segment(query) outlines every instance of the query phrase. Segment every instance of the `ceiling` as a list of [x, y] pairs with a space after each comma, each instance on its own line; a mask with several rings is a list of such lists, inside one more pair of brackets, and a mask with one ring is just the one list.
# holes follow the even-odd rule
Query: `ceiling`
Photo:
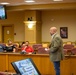
[[0, 3], [5, 2], [11, 3], [6, 6], [15, 6], [24, 5], [28, 5], [41, 4], [49, 4], [62, 3], [76, 3], [76, 0], [67, 0], [59, 1], [57, 2], [56, 0], [56, 2], [52, 0], [33, 0], [36, 2], [31, 3], [27, 3], [23, 1], [25, 0], [0, 0]]

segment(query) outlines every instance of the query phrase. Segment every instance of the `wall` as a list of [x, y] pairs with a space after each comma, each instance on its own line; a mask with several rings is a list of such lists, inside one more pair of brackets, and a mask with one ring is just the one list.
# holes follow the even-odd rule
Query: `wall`
[[[41, 33], [40, 35], [41, 31], [41, 27], [40, 29], [41, 22], [40, 24], [41, 18], [41, 13], [37, 11], [33, 10], [35, 11], [27, 10], [25, 11], [8, 11], [7, 14], [7, 19], [5, 20], [0, 20], [0, 42], [1, 40], [1, 36], [2, 38], [1, 32], [2, 34], [1, 30], [1, 26], [4, 25], [14, 25], [14, 33], [16, 33], [16, 35], [14, 35], [14, 41], [16, 42], [20, 42], [28, 40], [29, 41], [32, 43], [36, 43], [36, 42], [40, 43], [41, 41]], [[28, 19], [29, 18], [32, 17], [33, 21], [36, 21], [37, 19], [37, 24], [36, 22], [37, 26], [34, 26], [32, 30], [31, 30], [26, 27], [28, 26], [24, 24], [24, 21], [27, 21]], [[31, 35], [31, 39], [30, 37]]]
[[[27, 41], [27, 40], [32, 43], [35, 43], [36, 41], [36, 27], [34, 25], [32, 29], [30, 29], [28, 28], [28, 24], [25, 23], [25, 41]], [[27, 19], [32, 17], [32, 20], [35, 21], [36, 21], [36, 11], [28, 10], [26, 11], [25, 12], [25, 21], [27, 21], [29, 20]], [[36, 25], [36, 24], [35, 23], [35, 25]]]
[[24, 18], [24, 11], [7, 11], [7, 19], [5, 20], [0, 20], [0, 42], [1, 40], [1, 36], [2, 38], [1, 31], [1, 25], [9, 25], [13, 24], [14, 26], [14, 33], [16, 33], [16, 35], [14, 35], [14, 41], [24, 41], [24, 37], [25, 39], [24, 34], [24, 22], [23, 24]]
[[60, 35], [60, 27], [68, 27], [68, 38], [67, 39], [63, 39], [64, 42], [69, 41], [73, 41], [73, 43], [76, 39], [76, 34], [75, 36], [76, 28], [76, 10], [74, 9], [73, 11], [72, 9], [68, 10], [63, 10], [59, 9], [61, 10], [43, 10], [42, 13], [42, 42], [50, 42], [51, 40], [51, 38], [49, 32], [50, 27], [55, 26], [58, 28], [58, 32]]
[[[60, 27], [68, 27], [68, 39], [63, 39], [64, 42], [69, 41], [73, 41], [73, 43], [76, 39], [75, 30], [76, 32], [76, 10], [71, 10], [73, 9], [69, 10], [42, 10], [42, 42], [50, 42], [51, 40], [51, 38], [49, 33], [49, 29], [51, 26], [55, 26], [58, 28], [58, 32], [60, 35]], [[14, 41], [24, 41], [25, 39], [25, 33], [24, 29], [25, 29], [23, 21], [28, 18], [25, 18], [25, 11], [8, 11], [7, 14], [7, 19], [5, 20], [0, 20], [0, 42], [1, 40], [1, 35], [2, 37], [1, 32], [1, 25], [5, 24], [3, 25], [9, 24], [7, 25], [12, 24], [14, 25], [14, 33], [16, 33], [16, 35], [14, 35]]]
[[[41, 43], [41, 12], [40, 11], [32, 10], [27, 11], [29, 10], [25, 11], [25, 41], [26, 40], [30, 41], [29, 42], [34, 44], [35, 43]], [[30, 29], [27, 27], [28, 25], [26, 22], [28, 19], [29, 18], [31, 18], [32, 16], [32, 20], [35, 21], [36, 21], [36, 24], [32, 27], [34, 28]]]

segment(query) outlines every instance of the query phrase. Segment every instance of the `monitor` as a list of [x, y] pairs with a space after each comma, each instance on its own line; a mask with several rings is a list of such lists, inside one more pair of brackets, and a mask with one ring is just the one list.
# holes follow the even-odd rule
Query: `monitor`
[[28, 59], [25, 59], [17, 61], [11, 63], [13, 67], [18, 75], [41, 75], [35, 64], [31, 58], [26, 58]]
[[0, 20], [6, 19], [7, 17], [6, 10], [6, 6], [4, 5], [0, 5]]

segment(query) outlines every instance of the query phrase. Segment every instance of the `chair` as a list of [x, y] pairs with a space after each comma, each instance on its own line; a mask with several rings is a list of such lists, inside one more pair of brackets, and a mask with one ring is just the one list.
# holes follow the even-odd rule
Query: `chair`
[[38, 50], [39, 47], [42, 47], [42, 44], [35, 44], [32, 46], [34, 50]]
[[71, 51], [74, 56], [76, 53], [76, 48], [73, 48], [72, 51]]
[[18, 52], [19, 46], [19, 44], [17, 43], [13, 43], [14, 47], [15, 45], [16, 51], [17, 52]]
[[42, 47], [38, 48], [38, 54], [49, 54], [49, 51], [47, 51], [46, 52], [45, 47]]
[[64, 51], [64, 55], [71, 55], [72, 53], [72, 51], [67, 49], [62, 50]]
[[0, 75], [7, 75], [5, 73], [1, 72], [0, 71]]
[[66, 44], [72, 44], [72, 42], [71, 41], [67, 41]]
[[42, 47], [48, 47], [48, 44], [42, 44]]
[[64, 54], [71, 54], [71, 52], [74, 47], [74, 45], [70, 44], [66, 44], [63, 46], [64, 52]]
[[74, 47], [74, 45], [70, 44], [66, 44], [62, 47], [65, 49], [73, 49]]
[[17, 48], [19, 48], [19, 44], [17, 43], [13, 43], [13, 45]]

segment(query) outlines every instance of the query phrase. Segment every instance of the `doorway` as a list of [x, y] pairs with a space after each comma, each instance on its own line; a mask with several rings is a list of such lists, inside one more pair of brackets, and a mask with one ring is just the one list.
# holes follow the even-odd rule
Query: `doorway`
[[6, 25], [8, 26], [2, 26], [2, 41], [3, 43], [7, 43], [8, 40], [10, 40], [14, 41], [14, 29], [13, 25], [8, 25], [10, 26]]

